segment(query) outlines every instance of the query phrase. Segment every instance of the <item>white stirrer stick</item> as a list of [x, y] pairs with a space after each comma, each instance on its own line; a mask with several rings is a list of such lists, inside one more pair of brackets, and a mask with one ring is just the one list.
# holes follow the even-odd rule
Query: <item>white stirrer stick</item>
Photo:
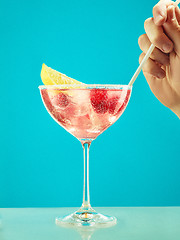
[[[138, 76], [147, 60], [149, 58], [155, 47], [152, 43], [148, 50], [141, 63], [134, 74], [130, 81], [128, 85], [131, 86], [132, 86]], [[175, 4], [177, 7], [180, 2], [180, 0], [176, 0]]]

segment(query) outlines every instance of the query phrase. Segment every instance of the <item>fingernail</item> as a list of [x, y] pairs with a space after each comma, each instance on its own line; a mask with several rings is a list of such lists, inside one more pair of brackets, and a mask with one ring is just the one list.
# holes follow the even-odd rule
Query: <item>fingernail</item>
[[163, 45], [162, 50], [167, 53], [171, 50], [171, 44], [169, 44], [167, 43]]
[[165, 76], [164, 72], [159, 72], [158, 74], [157, 72], [157, 77], [161, 79], [165, 77]]

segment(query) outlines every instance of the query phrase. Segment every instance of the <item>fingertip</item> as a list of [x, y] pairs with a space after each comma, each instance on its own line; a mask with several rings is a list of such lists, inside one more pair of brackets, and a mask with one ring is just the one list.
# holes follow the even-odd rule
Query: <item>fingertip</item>
[[141, 46], [143, 42], [143, 40], [146, 36], [146, 34], [141, 34], [143, 35], [139, 36], [138, 41], [138, 45]]
[[162, 51], [165, 53], [169, 53], [173, 51], [173, 43], [170, 41], [166, 42], [165, 42], [162, 47]]

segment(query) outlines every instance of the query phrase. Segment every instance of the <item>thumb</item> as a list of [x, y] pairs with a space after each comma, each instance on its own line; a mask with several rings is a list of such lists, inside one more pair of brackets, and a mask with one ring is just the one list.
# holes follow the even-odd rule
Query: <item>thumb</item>
[[174, 50], [179, 56], [180, 54], [180, 25], [176, 17], [175, 7], [171, 5], [167, 9], [167, 19], [165, 23], [163, 25], [164, 30], [167, 36], [173, 41], [174, 45]]

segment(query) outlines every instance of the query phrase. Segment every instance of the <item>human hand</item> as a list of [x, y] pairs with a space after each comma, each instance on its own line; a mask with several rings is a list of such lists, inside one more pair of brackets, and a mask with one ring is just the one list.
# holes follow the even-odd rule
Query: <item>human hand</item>
[[143, 69], [143, 73], [152, 91], [159, 101], [164, 105], [169, 108], [180, 118], [180, 10], [172, 1], [166, 0], [160, 0], [157, 5], [153, 8], [153, 18], [148, 18], [144, 24], [146, 33], [140, 36], [138, 41], [140, 48], [143, 52], [140, 56], [139, 61], [141, 62], [149, 48], [152, 42], [154, 44], [155, 48], [149, 59], [147, 61]]

